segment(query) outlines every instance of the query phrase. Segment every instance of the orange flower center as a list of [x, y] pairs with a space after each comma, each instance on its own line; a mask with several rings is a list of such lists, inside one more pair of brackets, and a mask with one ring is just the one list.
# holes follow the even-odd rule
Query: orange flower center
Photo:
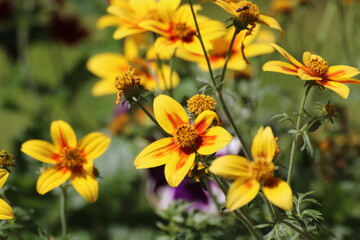
[[177, 129], [174, 135], [174, 139], [176, 144], [182, 147], [189, 147], [194, 145], [196, 140], [198, 136], [194, 127], [188, 124], [181, 124]]
[[240, 21], [244, 23], [251, 24], [255, 22], [258, 18], [260, 14], [260, 11], [257, 5], [249, 1], [240, 1], [237, 3], [237, 7], [236, 12], [238, 13], [237, 17]]
[[115, 82], [115, 86], [119, 91], [117, 95], [116, 105], [117, 103], [118, 105], [121, 101], [121, 96], [124, 95], [126, 99], [130, 99], [133, 97], [138, 95], [140, 91], [139, 84], [140, 86], [140, 78], [136, 73], [135, 68], [131, 67], [129, 67], [128, 71], [124, 73], [119, 77], [116, 78]]
[[252, 174], [259, 182], [263, 182], [273, 177], [273, 172], [276, 168], [276, 166], [271, 162], [266, 161], [262, 160], [258, 160], [251, 163], [251, 168]]
[[329, 68], [328, 64], [324, 59], [319, 56], [312, 54], [309, 61], [306, 63], [306, 67], [312, 71], [313, 72], [317, 74], [322, 76], [326, 74], [327, 73]]
[[175, 41], [179, 39], [182, 41], [187, 43], [192, 42], [195, 34], [195, 32], [192, 28], [188, 27], [185, 23], [175, 23], [172, 28], [172, 32], [171, 35], [170, 40]]
[[210, 96], [209, 96], [202, 94], [197, 94], [193, 96], [187, 101], [187, 106], [189, 111], [193, 114], [197, 116], [198, 115], [202, 112], [206, 110], [208, 110], [215, 111], [215, 107], [216, 103], [214, 99]]
[[86, 162], [86, 160], [83, 154], [76, 148], [72, 149], [66, 148], [64, 151], [61, 164], [62, 166], [67, 168], [71, 170], [72, 171], [77, 171], [82, 169], [82, 167]]
[[224, 39], [220, 38], [210, 41], [213, 47], [209, 52], [210, 57], [225, 57], [227, 53], [229, 46], [229, 42]]

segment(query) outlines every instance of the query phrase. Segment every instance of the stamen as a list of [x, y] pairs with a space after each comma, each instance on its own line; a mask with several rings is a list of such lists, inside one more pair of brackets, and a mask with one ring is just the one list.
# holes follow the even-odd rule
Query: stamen
[[215, 108], [216, 103], [214, 99], [210, 96], [209, 96], [202, 94], [197, 94], [193, 96], [187, 101], [187, 106], [189, 111], [196, 116], [200, 114], [202, 112], [206, 110], [208, 110], [215, 111], [216, 107]]
[[72, 149], [66, 148], [68, 149], [65, 149], [63, 154], [62, 161], [60, 164], [64, 167], [68, 168], [69, 169], [72, 171], [77, 171], [81, 170], [83, 166], [86, 162], [86, 160], [82, 153], [76, 148]]
[[195, 130], [191, 125], [187, 124], [184, 124], [179, 126], [174, 135], [174, 139], [176, 144], [182, 147], [189, 147], [194, 145], [196, 140], [198, 136]]
[[240, 1], [237, 3], [238, 7], [236, 10], [236, 11], [238, 14], [237, 18], [242, 22], [246, 24], [243, 25], [251, 24], [255, 23], [255, 22], [258, 18], [260, 14], [260, 11], [257, 5], [249, 1]]
[[179, 39], [181, 39], [181, 41], [189, 43], [190, 42], [192, 42], [196, 32], [195, 30], [190, 28], [184, 23], [177, 23], [173, 26], [170, 38], [170, 40], [175, 41]]
[[259, 182], [263, 182], [272, 177], [273, 177], [273, 172], [276, 168], [276, 166], [271, 162], [266, 161], [262, 160], [254, 160], [256, 161], [252, 162], [251, 167], [252, 174]]
[[327, 62], [322, 58], [321, 57], [314, 54], [312, 54], [309, 61], [306, 63], [306, 67], [310, 69], [313, 72], [321, 76], [324, 76], [328, 71], [329, 67]]

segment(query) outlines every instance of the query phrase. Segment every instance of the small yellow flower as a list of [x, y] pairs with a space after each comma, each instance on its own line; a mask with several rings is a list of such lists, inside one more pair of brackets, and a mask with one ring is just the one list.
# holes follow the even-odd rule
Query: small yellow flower
[[271, 3], [270, 8], [272, 12], [276, 14], [276, 13], [285, 14], [289, 14], [293, 12], [295, 8], [295, 4], [293, 0], [272, 0]]
[[218, 115], [214, 112], [209, 110], [203, 111], [194, 121], [192, 125], [185, 111], [179, 103], [170, 97], [165, 95], [158, 95], [154, 101], [154, 112], [156, 120], [159, 124], [170, 136], [153, 142], [140, 152], [134, 162], [136, 169], [157, 167], [165, 164], [165, 176], [167, 181], [170, 186], [174, 187], [178, 186], [188, 173], [191, 168], [194, 164], [196, 154], [209, 155], [214, 153], [226, 145], [231, 141], [232, 137], [224, 128], [217, 126], [211, 126], [212, 122]]
[[116, 78], [115, 82], [115, 86], [118, 90], [116, 104], [119, 104], [121, 101], [121, 96], [124, 95], [125, 99], [126, 100], [130, 100], [134, 97], [138, 98], [141, 92], [140, 83], [140, 77], [136, 74], [135, 69], [136, 68], [129, 67], [128, 71], [124, 73], [120, 76]]
[[[172, 53], [180, 47], [190, 50], [198, 47], [199, 40], [195, 35], [197, 31], [195, 23], [192, 17], [190, 6], [187, 4], [182, 5], [177, 9], [172, 7], [177, 4], [169, 4], [172, 2], [180, 2], [180, 0], [174, 0], [172, 1], [168, 1], [168, 4], [163, 4], [163, 9], [159, 13], [159, 20], [148, 20], [140, 22], [140, 26], [160, 35], [156, 40], [154, 45], [157, 52], [161, 55], [165, 53]], [[220, 36], [225, 32], [225, 27], [221, 22], [212, 20], [204, 16], [197, 15], [197, 20], [199, 27], [202, 31], [202, 37], [204, 42], [206, 43], [210, 40]], [[201, 9], [201, 5], [195, 5], [194, 8], [195, 14]]]
[[110, 138], [102, 133], [98, 132], [91, 133], [87, 135], [78, 142], [75, 134], [70, 125], [61, 120], [51, 122], [51, 136], [53, 143], [41, 140], [28, 140], [22, 144], [21, 151], [37, 160], [54, 165], [44, 170], [38, 180], [36, 188], [38, 193], [42, 195], [54, 189], [70, 179], [73, 186], [77, 192], [89, 202], [92, 203], [96, 201], [98, 197], [98, 183], [94, 174], [94, 166], [93, 161], [105, 152], [110, 143]]
[[13, 165], [13, 155], [8, 153], [6, 150], [1, 150], [0, 153], [0, 168], [2, 168], [7, 169], [8, 167]]
[[228, 155], [217, 158], [212, 164], [209, 169], [211, 172], [224, 177], [235, 180], [228, 191], [226, 206], [229, 210], [234, 210], [243, 206], [253, 200], [259, 192], [261, 185], [264, 195], [275, 205], [287, 211], [291, 210], [293, 206], [292, 199], [292, 191], [289, 185], [284, 181], [279, 178], [274, 176], [274, 171], [277, 167], [272, 162], [277, 152], [276, 140], [270, 127], [261, 127], [254, 139], [251, 150], [254, 161], [250, 161], [243, 157], [235, 155]]
[[251, 27], [255, 27], [256, 23], [262, 24], [278, 30], [283, 31], [279, 23], [273, 18], [269, 16], [260, 13], [259, 7], [255, 4], [250, 1], [242, 0], [238, 1], [226, 0], [207, 0], [213, 2], [225, 10], [229, 13], [235, 17], [233, 19], [235, 27], [241, 30], [246, 29], [250, 25]]
[[193, 96], [187, 101], [187, 107], [190, 112], [196, 116], [197, 116], [201, 113], [206, 110], [215, 111], [216, 109], [215, 104], [216, 106], [216, 101], [210, 96], [202, 94], [197, 94]]
[[290, 63], [279, 61], [272, 61], [268, 62], [263, 65], [263, 70], [298, 76], [301, 80], [314, 81], [321, 86], [325, 87], [334, 91], [342, 97], [346, 99], [349, 94], [349, 89], [344, 83], [360, 84], [360, 80], [351, 78], [352, 77], [360, 73], [359, 70], [353, 67], [342, 65], [329, 66], [327, 62], [321, 57], [306, 51], [303, 55], [303, 64], [298, 61], [281, 47], [275, 44], [271, 44], [277, 51], [287, 59]]

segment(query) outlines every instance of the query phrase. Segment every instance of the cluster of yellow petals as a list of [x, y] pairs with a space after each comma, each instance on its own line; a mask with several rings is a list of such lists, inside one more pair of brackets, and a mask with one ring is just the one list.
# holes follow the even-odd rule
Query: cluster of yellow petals
[[[9, 176], [9, 171], [7, 168], [13, 164], [13, 156], [5, 150], [1, 150], [0, 153], [0, 188], [2, 188], [7, 180]], [[14, 216], [14, 212], [12, 208], [7, 202], [2, 199], [0, 199], [0, 220], [12, 219]]]

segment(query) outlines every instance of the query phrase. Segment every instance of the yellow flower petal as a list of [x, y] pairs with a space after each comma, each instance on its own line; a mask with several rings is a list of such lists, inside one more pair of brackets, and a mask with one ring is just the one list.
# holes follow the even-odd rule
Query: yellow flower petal
[[14, 217], [14, 213], [13, 210], [9, 204], [2, 199], [0, 199], [0, 220], [11, 219]]
[[98, 197], [98, 193], [99, 189], [98, 183], [95, 177], [92, 174], [84, 173], [80, 175], [76, 175], [70, 179], [73, 187], [84, 199], [90, 203], [92, 203], [96, 201]]
[[266, 25], [274, 29], [281, 30], [279, 31], [283, 32], [283, 30], [280, 25], [278, 21], [275, 19], [269, 16], [262, 14], [260, 14], [257, 21], [255, 22], [259, 22], [258, 23]]
[[21, 151], [26, 154], [35, 159], [46, 163], [55, 164], [57, 163], [56, 159], [57, 159], [59, 151], [57, 147], [54, 145], [46, 141], [40, 140], [29, 140], [25, 142], [24, 142], [21, 147]]
[[94, 132], [87, 135], [80, 140], [78, 144], [78, 148], [80, 151], [84, 151], [87, 160], [88, 159], [95, 159], [102, 155], [108, 147], [111, 141], [109, 137], [102, 133], [98, 132]]
[[179, 149], [178, 151], [174, 151], [170, 158], [168, 160], [165, 166], [165, 176], [168, 183], [171, 187], [177, 187], [185, 177], [190, 169], [193, 165], [195, 158], [196, 153], [189, 151], [189, 153], [188, 153]]
[[128, 61], [132, 61], [130, 60], [134, 59], [138, 58], [138, 48], [136, 43], [134, 39], [135, 38], [128, 37], [130, 38], [126, 38], [124, 44], [124, 50], [125, 56]]
[[9, 173], [6, 169], [2, 169], [1, 167], [0, 172], [0, 188], [2, 188], [6, 181], [9, 175]]
[[234, 210], [243, 206], [251, 201], [255, 198], [258, 193], [260, 188], [260, 184], [256, 179], [246, 178], [238, 178], [231, 186], [227, 194], [226, 207], [230, 210]]
[[121, 27], [123, 28], [119, 28], [114, 32], [113, 37], [116, 41], [117, 40], [137, 34], [145, 32], [147, 30], [140, 28], [131, 28]]
[[298, 71], [298, 75], [300, 79], [305, 80], [322, 80], [322, 78], [309, 73], [303, 69], [301, 68], [299, 68]]
[[40, 176], [37, 182], [37, 186], [36, 187], [39, 194], [43, 195], [59, 186], [67, 180], [71, 175], [71, 171], [65, 168], [60, 168], [57, 166], [53, 166], [51, 167], [46, 169]]
[[360, 73], [359, 70], [353, 67], [342, 65], [336, 65], [334, 66], [330, 66], [326, 75], [327, 77], [332, 78], [350, 78]]
[[110, 94], [114, 94], [118, 92], [118, 91], [115, 86], [115, 78], [105, 78], [107, 79], [103, 79], [95, 83], [96, 84], [92, 87], [91, 92], [93, 96], [101, 96]]
[[98, 77], [104, 78], [108, 76], [112, 76], [114, 79], [111, 81], [115, 82], [115, 77], [128, 70], [129, 64], [129, 63], [126, 58], [122, 55], [113, 53], [102, 53], [93, 56], [89, 59], [86, 66], [89, 71], [95, 75], [100, 76]]
[[274, 50], [269, 44], [261, 43], [254, 43], [248, 46], [245, 46], [244, 52], [246, 57], [252, 57], [260, 55], [267, 54], [274, 52]]
[[358, 84], [358, 85], [360, 84], [360, 80], [352, 78], [342, 78], [332, 77], [328, 77], [324, 80], [327, 80], [333, 82], [345, 83]]
[[291, 64], [285, 62], [279, 61], [270, 61], [266, 63], [265, 63], [262, 68], [263, 71], [268, 71], [277, 72], [285, 74], [294, 75], [298, 75], [298, 68], [295, 66]]
[[171, 137], [167, 138], [164, 138], [156, 141], [147, 146], [147, 147], [140, 152], [134, 161], [134, 164], [137, 169], [148, 168], [159, 166], [165, 164], [169, 159], [172, 153], [172, 152], [176, 151], [179, 147], [174, 143], [174, 139]]
[[303, 66], [303, 64], [302, 64], [298, 61], [286, 51], [284, 49], [277, 45], [273, 43], [271, 43], [269, 44], [273, 47], [282, 55], [287, 59], [289, 60], [291, 64], [292, 64], [298, 68], [304, 67]]
[[226, 155], [215, 159], [209, 168], [210, 171], [217, 175], [227, 178], [231, 179], [235, 179], [241, 177], [247, 177], [251, 176], [250, 161], [243, 157], [235, 155]]
[[348, 96], [350, 91], [348, 86], [345, 85], [341, 83], [332, 81], [317, 81], [317, 83], [318, 83], [329, 89], [330, 89], [338, 94], [345, 99], [347, 99]]
[[232, 138], [231, 134], [228, 131], [221, 127], [215, 126], [217, 127], [212, 127], [207, 131], [199, 137], [199, 146], [196, 146], [197, 151], [199, 154], [206, 155], [212, 154], [219, 150], [231, 142]]
[[179, 126], [183, 124], [189, 124], [189, 120], [187, 115], [185, 111], [181, 105], [177, 101], [170, 97], [165, 95], [158, 95], [154, 100], [154, 111], [155, 117], [159, 124], [165, 131], [171, 135], [173, 135]]
[[292, 200], [293, 196], [292, 191], [288, 183], [276, 177], [274, 177], [265, 182], [264, 183], [264, 187], [263, 185], [262, 190], [264, 194], [269, 200], [272, 203], [276, 206], [284, 210], [288, 211], [292, 210], [293, 206], [293, 204]]
[[121, 22], [118, 17], [111, 15], [104, 15], [98, 19], [96, 24], [97, 28], [102, 29], [103, 29], [110, 26], [116, 26], [121, 24]]
[[305, 65], [306, 66], [308, 65], [311, 59], [312, 54], [313, 55], [315, 55], [309, 52], [304, 52], [303, 55], [303, 62]]
[[214, 111], [206, 110], [199, 114], [199, 115], [195, 120], [193, 125], [199, 135], [200, 135], [206, 131], [213, 122], [213, 121], [215, 118], [218, 122], [219, 120], [218, 116]]
[[50, 132], [51, 130], [51, 137], [55, 146], [59, 148], [62, 148], [67, 146], [71, 148], [75, 148], [77, 143], [76, 136], [72, 128], [69, 124], [64, 121], [60, 120], [58, 120], [52, 122]]
[[265, 130], [262, 126], [258, 131], [258, 132], [253, 141], [251, 150], [252, 152], [252, 156], [257, 160], [262, 160], [262, 159], [270, 162], [273, 158], [275, 153], [276, 147], [276, 143], [275, 138], [272, 131], [270, 127], [266, 127]]
[[235, 16], [237, 15], [236, 10], [235, 12], [236, 6], [236, 4], [235, 3], [231, 1], [215, 0], [203, 0], [202, 2], [208, 1], [212, 1], [219, 6], [225, 10], [229, 13]]

